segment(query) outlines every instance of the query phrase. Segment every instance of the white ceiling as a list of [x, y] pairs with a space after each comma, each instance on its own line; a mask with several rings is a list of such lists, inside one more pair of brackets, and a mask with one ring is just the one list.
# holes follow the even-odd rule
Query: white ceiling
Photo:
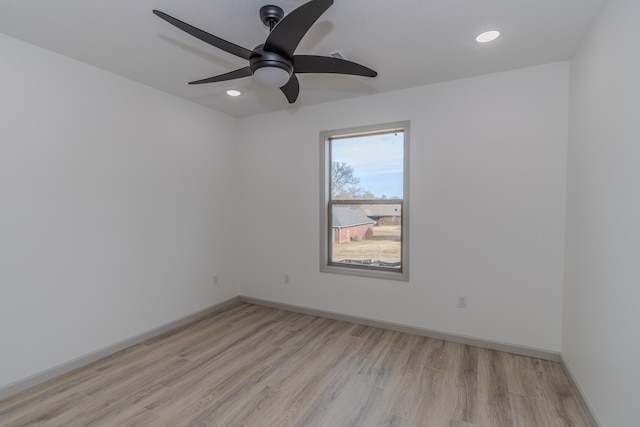
[[[295, 53], [323, 55], [340, 50], [346, 58], [374, 69], [380, 74], [375, 78], [336, 75], [306, 74], [299, 76], [301, 92], [297, 102], [291, 106], [279, 90], [261, 86], [250, 77], [227, 82], [190, 86], [186, 82], [224, 73], [247, 65], [246, 61], [215, 48], [183, 32], [152, 14], [152, 9], [158, 9], [217, 36], [250, 49], [264, 42], [269, 30], [259, 20], [258, 9], [265, 4], [277, 4], [288, 13], [307, 0], [90, 0], [0, 0], [0, 32], [234, 116], [243, 116], [332, 101], [562, 60], [570, 58], [605, 0], [337, 0], [320, 18], [303, 39]], [[478, 32], [495, 28], [501, 29], [503, 36], [494, 42], [482, 46], [472, 40]], [[231, 99], [224, 92], [231, 88], [242, 90], [243, 96]]]

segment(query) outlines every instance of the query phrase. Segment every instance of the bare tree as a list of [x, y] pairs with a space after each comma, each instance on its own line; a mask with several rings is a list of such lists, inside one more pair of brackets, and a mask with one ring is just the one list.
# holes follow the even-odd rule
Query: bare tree
[[353, 167], [346, 163], [333, 161], [331, 169], [331, 195], [333, 199], [373, 198], [374, 198], [374, 195], [360, 187], [360, 179], [356, 176], [355, 176]]

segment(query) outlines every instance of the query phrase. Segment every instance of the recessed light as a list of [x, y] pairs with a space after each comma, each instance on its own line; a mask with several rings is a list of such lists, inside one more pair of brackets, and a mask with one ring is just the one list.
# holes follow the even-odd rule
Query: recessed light
[[227, 90], [226, 93], [229, 96], [233, 97], [237, 97], [241, 95], [241, 92], [237, 90], [233, 90]]
[[475, 39], [477, 42], [481, 43], [485, 43], [490, 42], [498, 38], [500, 34], [501, 33], [497, 30], [490, 30], [482, 33], [478, 35]]

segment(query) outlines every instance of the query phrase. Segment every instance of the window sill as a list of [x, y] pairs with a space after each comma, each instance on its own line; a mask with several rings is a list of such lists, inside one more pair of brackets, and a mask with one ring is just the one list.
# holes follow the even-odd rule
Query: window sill
[[320, 269], [321, 272], [326, 273], [354, 276], [387, 280], [403, 281], [408, 282], [409, 278], [405, 265], [405, 271], [400, 272], [396, 271], [375, 270], [364, 268], [358, 268], [334, 265], [322, 265]]

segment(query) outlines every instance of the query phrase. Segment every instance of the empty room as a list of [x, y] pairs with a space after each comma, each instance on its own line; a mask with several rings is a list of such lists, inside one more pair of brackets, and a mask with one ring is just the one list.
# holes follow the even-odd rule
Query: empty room
[[630, 427], [640, 425], [640, 312], [634, 305], [640, 298], [640, 2], [636, 0], [245, 0], [33, 1], [1, 0], [0, 9], [0, 426], [454, 426], [458, 427], [545, 426]]

